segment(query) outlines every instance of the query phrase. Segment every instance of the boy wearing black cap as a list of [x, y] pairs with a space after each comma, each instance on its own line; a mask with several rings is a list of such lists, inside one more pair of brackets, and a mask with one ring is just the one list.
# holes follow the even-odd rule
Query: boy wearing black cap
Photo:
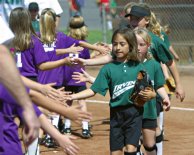
[[39, 32], [40, 30], [39, 21], [37, 20], [39, 9], [39, 7], [37, 3], [35, 2], [31, 2], [28, 7], [28, 9], [31, 15], [32, 25], [35, 32]]

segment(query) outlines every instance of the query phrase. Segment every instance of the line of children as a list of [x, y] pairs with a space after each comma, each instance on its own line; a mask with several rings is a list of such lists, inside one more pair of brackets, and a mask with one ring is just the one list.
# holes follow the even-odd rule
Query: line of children
[[[137, 55], [137, 42], [136, 37], [133, 31], [127, 28], [123, 29], [119, 29], [114, 32], [112, 39], [113, 53], [114, 57], [114, 61], [110, 63], [105, 65], [100, 71], [98, 75], [91, 88], [76, 94], [70, 95], [66, 98], [70, 100], [86, 98], [93, 96], [98, 93], [104, 96], [109, 89], [110, 95], [110, 146], [111, 154], [115, 155], [122, 154], [124, 149], [124, 155], [136, 155], [138, 145], [141, 133], [143, 112], [143, 107], [137, 107], [129, 98], [130, 94], [131, 95], [138, 72], [144, 68]], [[144, 100], [148, 101], [154, 97], [152, 90], [143, 90], [140, 94]], [[117, 74], [114, 73], [117, 72]]]
[[[40, 33], [39, 35], [42, 42], [45, 53], [48, 57], [50, 62], [51, 61], [58, 61], [64, 59], [69, 58], [69, 54], [67, 53], [72, 53], [75, 51], [71, 51], [74, 47], [71, 46], [77, 46], [77, 45], [91, 49], [97, 50], [101, 52], [101, 53], [106, 51], [107, 49], [102, 47], [100, 48], [94, 45], [92, 45], [82, 40], [77, 40], [69, 36], [68, 36], [61, 32], [56, 32], [56, 23], [55, 25], [56, 19], [56, 14], [53, 9], [47, 8], [42, 11], [40, 17]], [[62, 87], [64, 80], [68, 79], [69, 75], [65, 73], [66, 67], [65, 70], [62, 66], [52, 70], [44, 71], [38, 70], [38, 82], [45, 84], [53, 82], [57, 82], [56, 86], [57, 88]], [[47, 145], [45, 146], [53, 147], [54, 145], [52, 140], [49, 135], [46, 135], [46, 141], [43, 142]], [[58, 127], [59, 117], [59, 115], [53, 115], [52, 113], [52, 122], [54, 126]], [[80, 50], [79, 46], [77, 50]], [[78, 25], [76, 26], [79, 26], [79, 22]], [[86, 126], [88, 125], [83, 125]], [[63, 132], [65, 131], [60, 131]]]

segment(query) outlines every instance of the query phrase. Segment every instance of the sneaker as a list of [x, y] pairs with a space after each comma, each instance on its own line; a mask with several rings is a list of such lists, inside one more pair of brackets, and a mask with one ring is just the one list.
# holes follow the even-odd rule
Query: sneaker
[[48, 140], [45, 141], [44, 147], [45, 146], [49, 148], [57, 148], [57, 145], [53, 138], [50, 137], [46, 139]]
[[82, 137], [86, 139], [93, 137], [92, 136], [92, 135], [89, 129], [82, 129]]
[[62, 134], [67, 134], [71, 135], [71, 128], [66, 128], [64, 127], [61, 131]]

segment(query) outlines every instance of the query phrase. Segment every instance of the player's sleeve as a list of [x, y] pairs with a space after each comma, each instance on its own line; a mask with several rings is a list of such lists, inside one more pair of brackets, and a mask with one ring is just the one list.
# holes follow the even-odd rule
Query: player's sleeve
[[46, 53], [45, 52], [45, 51], [42, 44], [39, 40], [34, 37], [33, 44], [33, 51], [32, 49], [31, 53], [33, 56], [34, 62], [36, 65], [40, 65], [42, 63], [49, 61], [49, 59]]
[[90, 89], [96, 93], [98, 93], [104, 96], [105, 96], [109, 87], [110, 79], [109, 77], [107, 68], [104, 66], [100, 71], [96, 79], [90, 88]]
[[155, 74], [154, 79], [154, 89], [156, 90], [160, 88], [161, 86], [162, 88], [165, 83], [165, 79], [164, 76], [160, 63], [159, 63], [155, 61], [154, 62], [154, 68], [155, 72], [154, 76]]

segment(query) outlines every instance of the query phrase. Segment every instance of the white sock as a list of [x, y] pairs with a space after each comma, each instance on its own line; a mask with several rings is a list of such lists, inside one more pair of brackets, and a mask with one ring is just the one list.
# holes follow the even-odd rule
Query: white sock
[[52, 115], [52, 125], [53, 125], [58, 128], [58, 124], [60, 115]]
[[157, 149], [157, 155], [163, 155], [163, 142], [159, 142], [161, 143], [156, 143]]
[[34, 142], [29, 145], [27, 151], [28, 149], [27, 154], [28, 155], [39, 155], [40, 153], [38, 141], [38, 138], [37, 138], [33, 141]]
[[82, 128], [88, 130], [88, 124], [90, 124], [86, 121], [82, 121]]
[[66, 119], [65, 122], [65, 128], [70, 128], [71, 126], [71, 121], [68, 119]]
[[160, 123], [159, 121], [159, 126], [162, 132], [163, 128], [164, 116], [164, 112], [160, 112], [159, 119]]

